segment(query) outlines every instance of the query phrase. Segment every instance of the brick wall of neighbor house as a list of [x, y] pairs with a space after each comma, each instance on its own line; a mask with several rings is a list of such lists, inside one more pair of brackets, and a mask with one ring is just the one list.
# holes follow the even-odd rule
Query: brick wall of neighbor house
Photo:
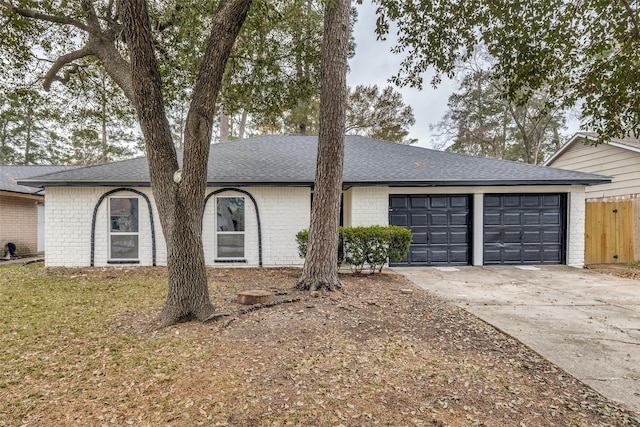
[[11, 242], [17, 245], [17, 255], [28, 255], [37, 253], [37, 200], [16, 197], [4, 196], [0, 196], [0, 257], [4, 255], [6, 242]]

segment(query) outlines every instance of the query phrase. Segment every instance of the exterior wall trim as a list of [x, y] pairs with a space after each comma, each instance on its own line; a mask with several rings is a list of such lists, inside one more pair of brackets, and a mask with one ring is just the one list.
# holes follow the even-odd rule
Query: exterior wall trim
[[[214, 191], [208, 194], [205, 199], [203, 209], [206, 208], [207, 203], [211, 197], [226, 192], [238, 192], [245, 195], [250, 198], [253, 204], [255, 211], [257, 223], [258, 233], [258, 246], [259, 266], [262, 267], [263, 266], [262, 245], [262, 237], [261, 224], [258, 206], [256, 201], [252, 194], [244, 190], [236, 188], [223, 188]], [[215, 262], [221, 262], [220, 260]]]
[[91, 226], [91, 242], [90, 265], [92, 267], [94, 266], [95, 244], [95, 232], [97, 213], [98, 210], [105, 198], [113, 194], [120, 192], [131, 192], [143, 197], [147, 204], [151, 229], [152, 249], [152, 265], [156, 267], [156, 245], [155, 230], [152, 207], [149, 197], [145, 194], [137, 190], [130, 188], [116, 188], [105, 193], [101, 196], [94, 207]]

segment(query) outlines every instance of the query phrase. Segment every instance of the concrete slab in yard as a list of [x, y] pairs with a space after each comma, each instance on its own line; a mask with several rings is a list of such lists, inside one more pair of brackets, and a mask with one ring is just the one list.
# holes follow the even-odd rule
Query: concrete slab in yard
[[453, 269], [419, 268], [392, 268], [418, 285], [447, 299], [512, 336], [604, 395], [625, 405], [631, 410], [640, 413], [640, 281], [605, 275], [591, 271], [561, 266], [526, 267], [486, 266], [482, 267], [462, 267]]

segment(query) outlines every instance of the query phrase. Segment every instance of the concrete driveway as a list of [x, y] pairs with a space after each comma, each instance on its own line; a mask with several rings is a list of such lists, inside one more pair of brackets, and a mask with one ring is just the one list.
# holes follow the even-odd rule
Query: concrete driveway
[[470, 312], [515, 338], [605, 396], [621, 403], [632, 410], [640, 414], [640, 281], [609, 276], [591, 271], [562, 266], [530, 267], [490, 266], [492, 267], [392, 268], [419, 286], [433, 292]]

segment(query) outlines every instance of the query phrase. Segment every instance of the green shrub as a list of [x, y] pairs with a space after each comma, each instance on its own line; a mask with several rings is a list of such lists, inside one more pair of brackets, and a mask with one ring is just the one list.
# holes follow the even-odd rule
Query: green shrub
[[[340, 265], [343, 260], [350, 265], [352, 270], [359, 273], [367, 266], [371, 273], [379, 272], [388, 261], [399, 261], [407, 255], [412, 238], [411, 232], [407, 229], [397, 226], [384, 226], [377, 225], [365, 227], [339, 227], [339, 251], [337, 259]], [[298, 251], [301, 258], [306, 256], [308, 245], [308, 230], [303, 230], [296, 234], [296, 239], [298, 246]]]

